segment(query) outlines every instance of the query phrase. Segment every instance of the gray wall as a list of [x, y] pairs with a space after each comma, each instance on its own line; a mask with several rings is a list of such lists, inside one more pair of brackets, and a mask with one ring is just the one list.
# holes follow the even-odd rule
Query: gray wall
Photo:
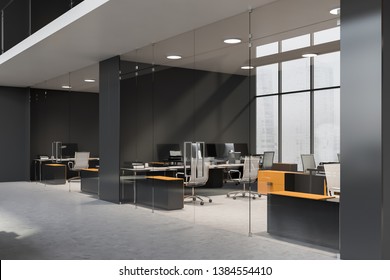
[[157, 159], [156, 144], [177, 143], [181, 145], [185, 141], [201, 141], [212, 143], [234, 142], [239, 143], [251, 143], [250, 136], [255, 136], [254, 131], [250, 134], [249, 107], [249, 79], [245, 76], [234, 75], [178, 68], [170, 68], [164, 69], [156, 67], [155, 73], [151, 75], [151, 70], [146, 70], [136, 77], [121, 80], [121, 162], [128, 161], [152, 161]]
[[99, 139], [100, 145], [99, 190], [99, 197], [100, 199], [116, 203], [120, 201], [119, 184], [120, 166], [119, 162], [120, 150], [120, 87], [119, 77], [120, 63], [119, 57], [114, 57], [99, 63], [99, 86], [100, 90], [99, 99]]
[[[341, 178], [342, 194], [340, 206], [340, 251], [342, 259], [390, 259], [390, 251], [389, 210], [390, 205], [389, 192], [389, 154], [388, 149], [390, 129], [387, 123], [389, 96], [389, 61], [387, 51], [389, 47], [387, 43], [389, 30], [388, 20], [384, 21], [390, 12], [384, 1], [376, 0], [369, 1], [343, 0], [341, 7], [341, 109]], [[386, 8], [382, 10], [382, 3]]]
[[0, 181], [22, 181], [29, 180], [29, 167], [30, 161], [29, 154], [30, 142], [29, 133], [30, 127], [29, 120], [30, 116], [29, 101], [29, 90], [18, 88], [0, 87], [0, 171]]
[[89, 151], [92, 157], [99, 157], [99, 95], [94, 93], [89, 93], [62, 91], [56, 91], [40, 89], [31, 89], [31, 159], [35, 158], [39, 155], [51, 155], [51, 143], [54, 141], [60, 141], [64, 143], [77, 143], [80, 151]]

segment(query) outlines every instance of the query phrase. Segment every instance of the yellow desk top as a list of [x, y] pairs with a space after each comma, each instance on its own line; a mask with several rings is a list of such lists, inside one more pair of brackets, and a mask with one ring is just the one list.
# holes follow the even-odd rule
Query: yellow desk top
[[181, 178], [172, 177], [164, 176], [147, 176], [144, 178], [151, 179], [159, 180], [168, 181], [175, 181], [184, 180]]
[[306, 193], [299, 192], [285, 191], [277, 191], [275, 192], [270, 192], [269, 194], [285, 196], [300, 198], [310, 199], [315, 200], [324, 200], [334, 198], [333, 196], [329, 196], [316, 194]]
[[53, 163], [49, 164], [46, 164], [44, 165], [56, 167], [67, 166], [65, 164]]

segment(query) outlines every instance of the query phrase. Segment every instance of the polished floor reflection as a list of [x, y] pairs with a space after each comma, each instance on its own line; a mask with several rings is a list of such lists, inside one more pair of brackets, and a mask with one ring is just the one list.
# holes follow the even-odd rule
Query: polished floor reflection
[[11, 183], [0, 183], [0, 259], [74, 259], [78, 260], [89, 259], [99, 260], [122, 259], [134, 260], [155, 259], [298, 259], [337, 259], [337, 252], [295, 243], [273, 238], [266, 233], [266, 196], [252, 201], [252, 237], [248, 237], [248, 201], [244, 199], [233, 200], [217, 192], [213, 192], [213, 203], [204, 205], [185, 203], [184, 210], [165, 211], [125, 204], [119, 205], [98, 200], [94, 197], [81, 193], [79, 185], [72, 182], [72, 191], [68, 192], [68, 185], [45, 185], [33, 182], [15, 182]]

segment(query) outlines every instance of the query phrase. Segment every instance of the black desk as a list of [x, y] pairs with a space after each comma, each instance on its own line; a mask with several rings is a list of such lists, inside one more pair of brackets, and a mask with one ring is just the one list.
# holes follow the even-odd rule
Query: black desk
[[339, 250], [339, 204], [337, 200], [331, 199], [327, 196], [304, 193], [282, 191], [280, 192], [272, 192], [267, 195], [267, 232], [271, 234], [313, 244]]
[[67, 173], [67, 166], [66, 164], [58, 163], [48, 163], [43, 165], [41, 173], [42, 178], [40, 179], [46, 184], [64, 184], [66, 183]]
[[81, 191], [98, 195], [99, 191], [99, 184], [98, 169], [96, 168], [87, 168], [89, 169], [84, 169], [80, 171], [81, 183], [80, 182]]
[[146, 176], [145, 179], [137, 180], [136, 189], [136, 203], [139, 204], [149, 206], [155, 208], [159, 208], [167, 210], [171, 210], [182, 209], [184, 206], [184, 188], [183, 179], [179, 178], [162, 176]]

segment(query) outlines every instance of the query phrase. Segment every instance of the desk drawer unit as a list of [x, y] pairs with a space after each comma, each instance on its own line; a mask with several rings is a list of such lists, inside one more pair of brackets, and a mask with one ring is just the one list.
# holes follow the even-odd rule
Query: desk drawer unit
[[264, 170], [259, 170], [258, 175], [258, 192], [261, 194], [266, 194], [270, 192], [278, 191], [282, 191], [284, 190], [285, 180], [285, 172], [278, 171]]

